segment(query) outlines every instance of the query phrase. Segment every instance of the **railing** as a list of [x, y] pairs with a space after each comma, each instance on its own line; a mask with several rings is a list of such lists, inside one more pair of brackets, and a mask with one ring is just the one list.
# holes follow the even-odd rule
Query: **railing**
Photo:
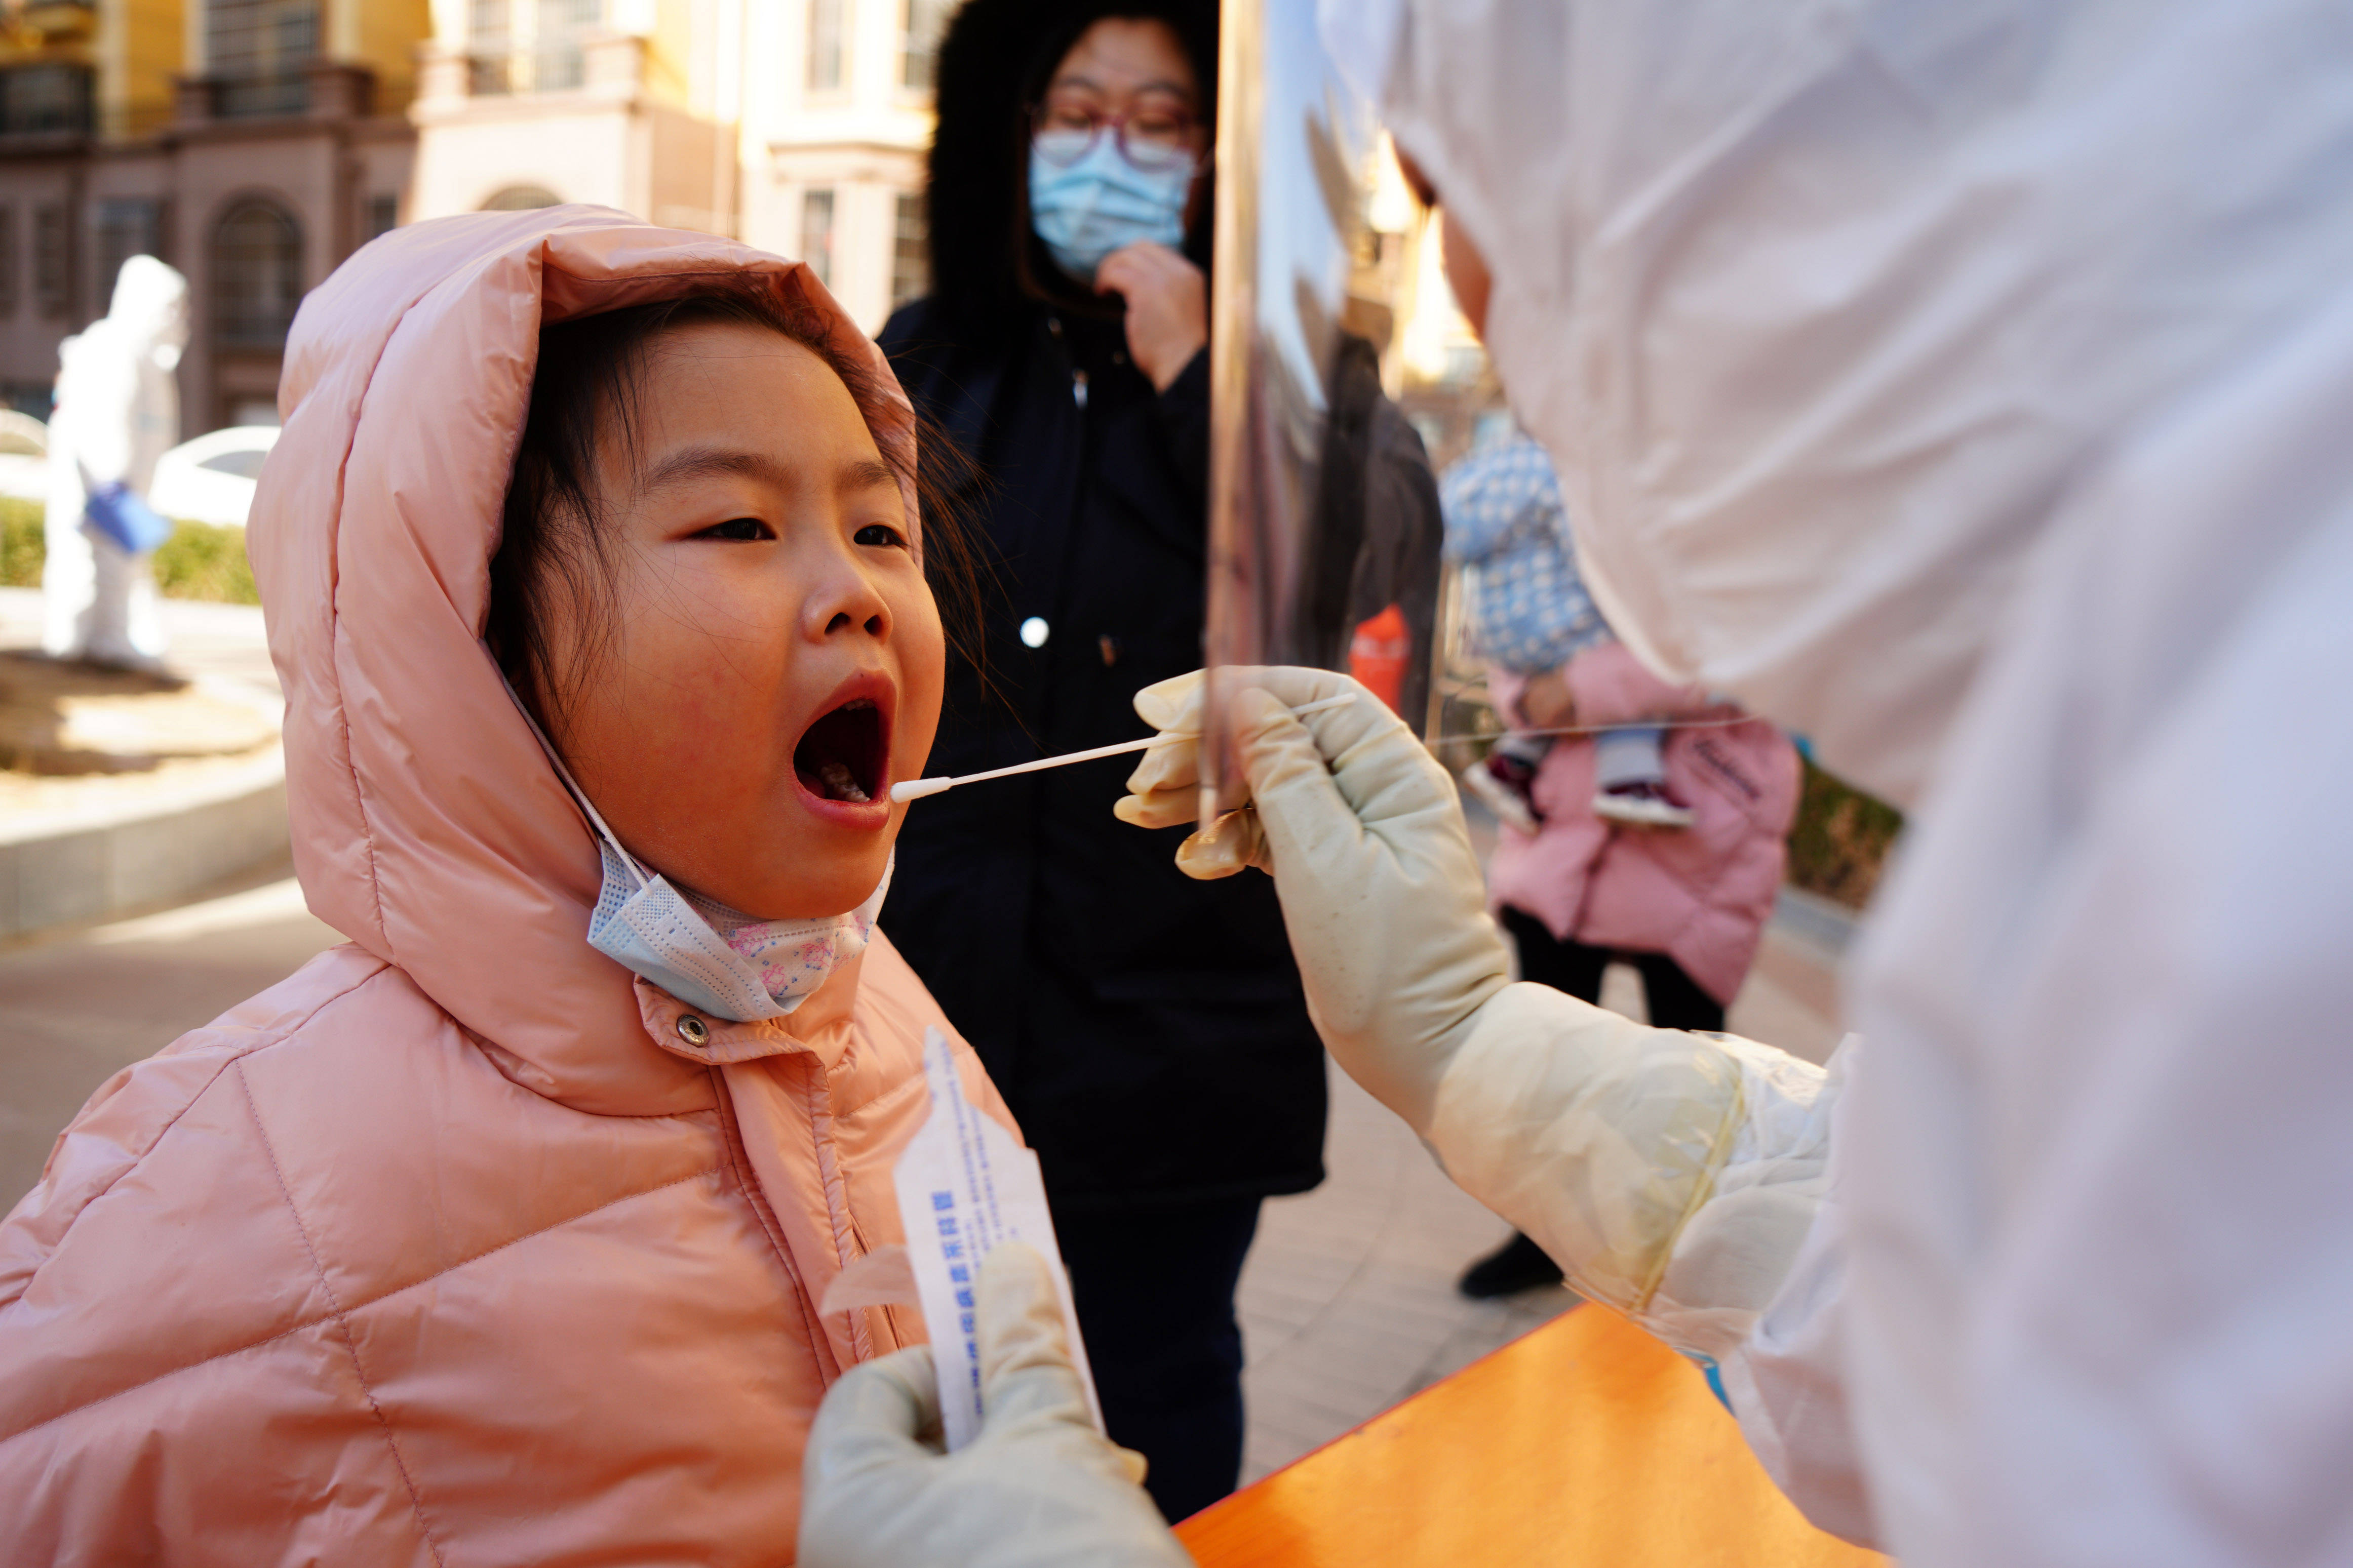
[[311, 108], [311, 85], [307, 71], [279, 71], [216, 77], [210, 83], [211, 110], [216, 118], [231, 119], [303, 114]]
[[47, 63], [0, 69], [0, 137], [86, 135], [92, 131], [92, 74], [88, 68], [70, 64]]
[[533, 51], [510, 51], [477, 53], [468, 57], [469, 90], [472, 96], [500, 96], [537, 91], [558, 91], [578, 89], [586, 83], [586, 53], [578, 44]]

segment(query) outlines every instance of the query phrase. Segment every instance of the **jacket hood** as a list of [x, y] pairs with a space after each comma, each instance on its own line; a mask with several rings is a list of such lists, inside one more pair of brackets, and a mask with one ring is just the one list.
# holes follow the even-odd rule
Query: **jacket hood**
[[144, 353], [161, 349], [174, 353], [185, 345], [188, 335], [188, 288], [183, 274], [153, 256], [138, 255], [126, 259], [119, 270], [105, 320]]
[[2301, 329], [2353, 278], [2353, 96], [2343, 89], [2343, 13], [2327, 0], [2263, 0], [2219, 9], [2171, 0], [1320, 0], [1325, 39], [1487, 258], [1494, 278], [1486, 337], [1515, 413], [1557, 458], [1584, 574], [1610, 624], [1656, 670], [1725, 691], [1814, 739], [1826, 763], [1900, 802], [1914, 796], [2003, 616], [2026, 560], [2109, 455]]
[[[934, 137], [928, 154], [926, 200], [933, 298], [968, 332], [998, 329], [1025, 296], [1020, 278], [1023, 251], [1034, 245], [1019, 215], [1024, 210], [1029, 142], [1027, 114], [1055, 65], [1092, 23], [1106, 17], [1155, 18], [1166, 22], [1184, 41], [1206, 95], [1203, 110], [1214, 124], [1218, 59], [1218, 9], [1208, 0], [967, 0], [946, 26], [937, 58]], [[1185, 253], [1207, 269], [1213, 202], [1203, 200]], [[1053, 277], [1050, 262], [1039, 247], [1031, 254], [1032, 276]]]
[[593, 834], [511, 700], [482, 639], [503, 499], [530, 394], [541, 324], [679, 295], [715, 273], [751, 274], [829, 314], [838, 347], [870, 360], [900, 416], [876, 436], [912, 471], [913, 422], [885, 363], [804, 267], [710, 235], [657, 228], [611, 210], [575, 206], [438, 219], [395, 231], [363, 248], [304, 300], [292, 329], [279, 398], [285, 428], [258, 482], [248, 542], [287, 707], [285, 740], [296, 864], [311, 910], [361, 947], [402, 969], [525, 1087], [586, 1110], [645, 1115], [708, 1102], [702, 1067], [668, 1055], [649, 1039], [628, 972], [586, 944], [601, 866]]

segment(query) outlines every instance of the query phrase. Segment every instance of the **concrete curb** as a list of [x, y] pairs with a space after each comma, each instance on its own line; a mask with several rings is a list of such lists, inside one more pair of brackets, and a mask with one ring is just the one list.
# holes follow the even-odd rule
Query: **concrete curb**
[[0, 942], [54, 927], [98, 921], [183, 901], [190, 893], [290, 852], [290, 838], [283, 749], [274, 745], [244, 764], [215, 773], [172, 797], [21, 814], [0, 824]]
[[1786, 884], [1778, 889], [1770, 924], [1810, 946], [1833, 963], [1849, 949], [1861, 917], [1858, 912], [1824, 897]]

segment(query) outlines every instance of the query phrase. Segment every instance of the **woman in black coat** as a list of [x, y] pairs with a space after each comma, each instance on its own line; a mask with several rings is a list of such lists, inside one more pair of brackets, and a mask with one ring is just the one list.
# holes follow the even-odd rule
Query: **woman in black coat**
[[[943, 40], [928, 198], [934, 291], [895, 314], [881, 339], [904, 385], [985, 476], [969, 499], [997, 584], [984, 612], [986, 668], [955, 667], [929, 773], [959, 774], [1149, 734], [1129, 704], [1135, 689], [1200, 665], [1206, 542], [1208, 158], [1217, 53], [1213, 4], [971, 0]], [[1196, 883], [1174, 870], [1171, 842], [1116, 822], [1109, 810], [1133, 760], [1113, 758], [926, 798], [908, 813], [883, 924], [982, 1057], [1039, 1155], [1112, 1436], [1148, 1456], [1153, 1495], [1173, 1521], [1226, 1494], [1238, 1479], [1242, 1430], [1235, 1284], [1265, 1195], [1301, 1192], [1320, 1182], [1326, 1090], [1322, 1049], [1307, 1017], [1271, 880], [1257, 876]]]

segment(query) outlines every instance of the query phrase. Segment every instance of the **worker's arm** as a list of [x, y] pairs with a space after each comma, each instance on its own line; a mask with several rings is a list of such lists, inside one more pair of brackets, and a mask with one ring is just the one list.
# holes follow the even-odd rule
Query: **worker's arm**
[[[1625, 1313], [1679, 1349], [1720, 1358], [1740, 1346], [1788, 1272], [1823, 1194], [1831, 1088], [1820, 1068], [1751, 1041], [1649, 1028], [1541, 985], [1513, 983], [1451, 777], [1377, 697], [1296, 718], [1293, 708], [1359, 687], [1341, 675], [1293, 668], [1232, 673], [1231, 730], [1256, 814], [1213, 837], [1190, 839], [1178, 858], [1195, 875], [1223, 875], [1256, 863], [1274, 876], [1313, 1017], [1335, 1060], [1424, 1136], [1457, 1183], [1546, 1247], [1579, 1292]], [[1157, 827], [1192, 819], [1198, 764], [1194, 743], [1175, 740], [1146, 753], [1117, 810], [1124, 820]], [[1194, 675], [1145, 689], [1137, 710], [1165, 732], [1198, 731], [1202, 678]]]

